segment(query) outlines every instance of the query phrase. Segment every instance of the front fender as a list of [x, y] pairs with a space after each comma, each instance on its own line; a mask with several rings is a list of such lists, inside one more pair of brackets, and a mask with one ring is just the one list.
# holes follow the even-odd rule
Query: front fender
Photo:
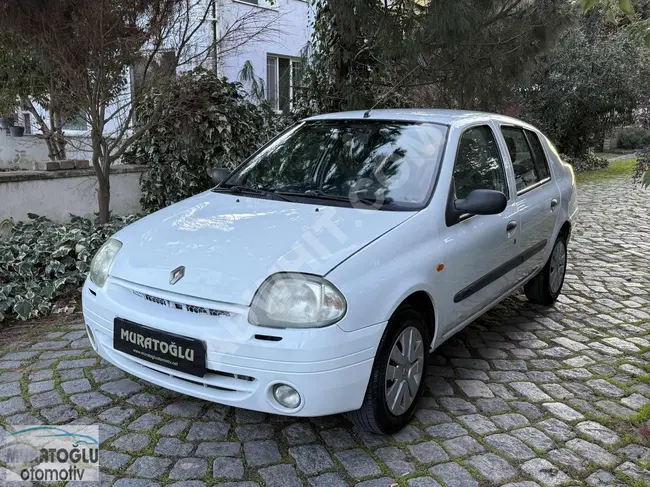
[[[400, 304], [410, 295], [418, 291], [425, 291], [432, 300], [435, 316], [438, 317], [435, 288], [442, 289], [436, 282], [436, 272], [435, 249], [438, 235], [433, 225], [423, 220], [424, 215], [420, 213], [393, 231], [386, 234], [363, 249], [328, 273], [327, 278], [345, 295], [348, 305], [348, 309], [345, 320], [338, 325], [348, 332], [378, 323], [387, 322]], [[435, 343], [438, 333], [437, 325], [432, 342]]]

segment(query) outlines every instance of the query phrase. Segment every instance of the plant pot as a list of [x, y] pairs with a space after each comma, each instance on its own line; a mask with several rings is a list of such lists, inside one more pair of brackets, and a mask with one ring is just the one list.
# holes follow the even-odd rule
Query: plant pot
[[14, 118], [12, 117], [0, 117], [0, 129], [7, 129], [13, 126], [14, 126]]
[[20, 126], [11, 126], [9, 130], [10, 130], [10, 135], [13, 137], [22, 137], [24, 134], [24, 127]]

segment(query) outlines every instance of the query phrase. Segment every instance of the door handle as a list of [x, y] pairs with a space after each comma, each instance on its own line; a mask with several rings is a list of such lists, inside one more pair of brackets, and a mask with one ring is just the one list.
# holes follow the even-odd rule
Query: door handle
[[514, 221], [510, 221], [507, 225], [507, 231], [509, 232], [517, 228], [518, 225], [516, 221], [512, 220]]
[[552, 198], [550, 205], [552, 210], [553, 209], [558, 205], [558, 200], [554, 198], [553, 200]]

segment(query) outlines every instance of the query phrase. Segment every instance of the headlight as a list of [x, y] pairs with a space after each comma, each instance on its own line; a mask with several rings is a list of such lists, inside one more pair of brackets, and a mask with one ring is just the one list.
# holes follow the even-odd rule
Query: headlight
[[109, 273], [110, 268], [116, 255], [122, 246], [121, 242], [112, 238], [107, 240], [94, 257], [91, 263], [89, 276], [91, 281], [101, 288], [104, 285]]
[[253, 299], [249, 314], [249, 322], [255, 325], [280, 328], [315, 328], [327, 326], [340, 320], [345, 314], [347, 307], [344, 297], [331, 283], [321, 277], [295, 273], [278, 273], [270, 277], [260, 286]]

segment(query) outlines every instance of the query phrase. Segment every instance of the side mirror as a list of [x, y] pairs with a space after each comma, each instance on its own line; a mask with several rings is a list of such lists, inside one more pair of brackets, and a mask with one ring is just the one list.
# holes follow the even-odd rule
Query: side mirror
[[464, 199], [454, 201], [456, 209], [469, 214], [484, 215], [489, 215], [498, 214], [505, 210], [507, 203], [507, 199], [504, 193], [496, 190], [478, 189], [473, 191]]
[[230, 170], [229, 170], [225, 168], [216, 168], [211, 171], [211, 177], [214, 184], [217, 185], [221, 184], [222, 182], [226, 180], [230, 173]]

